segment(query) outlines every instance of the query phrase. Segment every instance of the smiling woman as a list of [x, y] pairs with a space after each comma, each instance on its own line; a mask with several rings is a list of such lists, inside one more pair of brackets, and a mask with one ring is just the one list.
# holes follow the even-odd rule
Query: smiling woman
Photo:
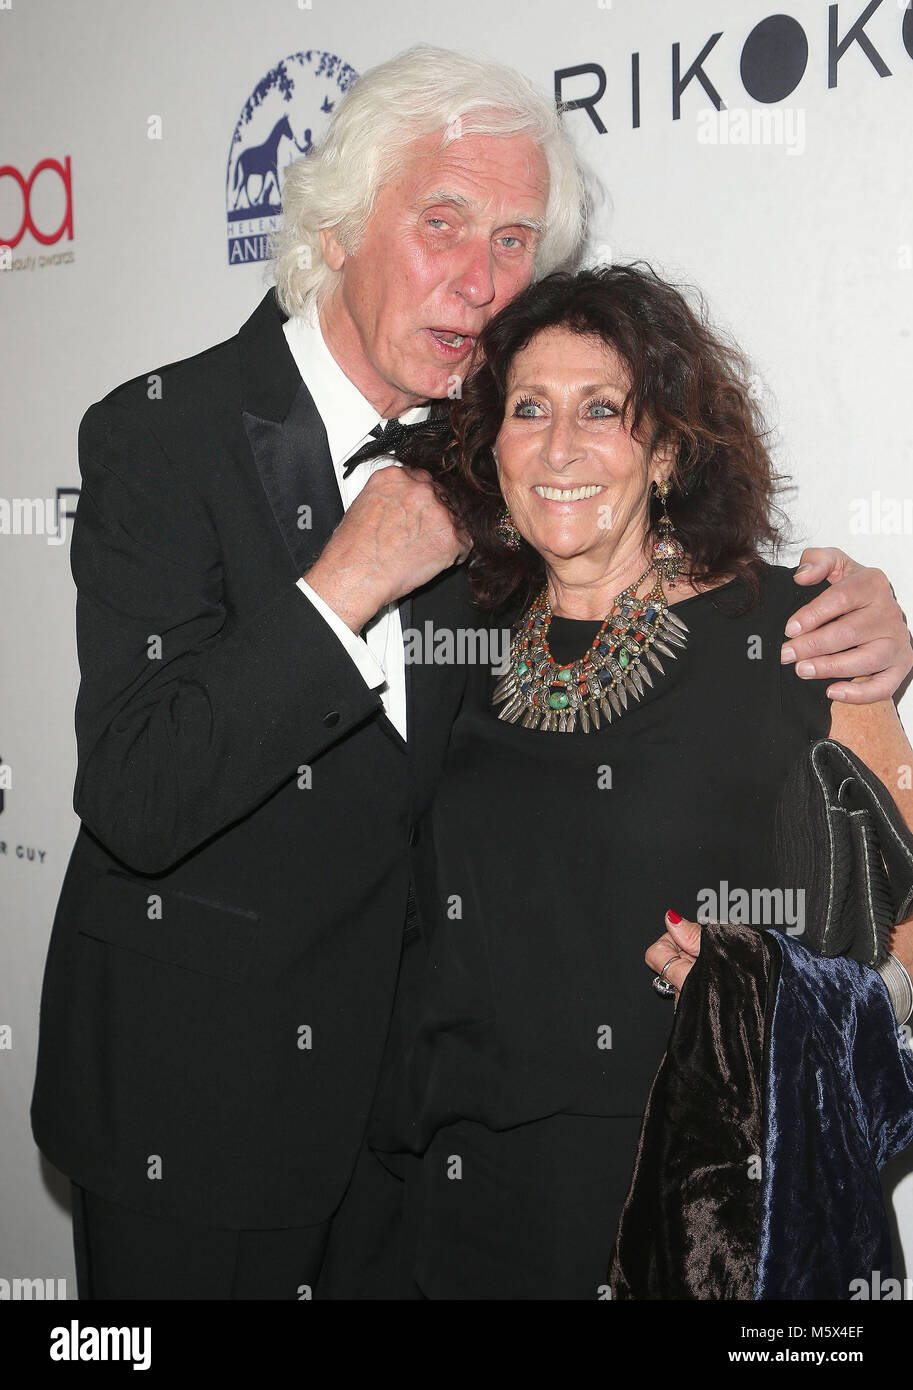
[[646, 566], [643, 520], [652, 486], [666, 481], [674, 463], [670, 450], [651, 449], [649, 439], [637, 439], [624, 424], [624, 403], [631, 383], [618, 354], [598, 338], [558, 326], [543, 330], [513, 358], [508, 374], [505, 416], [493, 450], [502, 496], [519, 529], [547, 563], [560, 564], [563, 578], [576, 576], [576, 586], [569, 590], [557, 577], [552, 609], [571, 617], [602, 617], [605, 586], [622, 591]]
[[[493, 609], [530, 599], [541, 587], [550, 558], [563, 562], [553, 600], [570, 602], [566, 617], [596, 616], [603, 591], [617, 592], [644, 570], [666, 514], [690, 559], [684, 595], [741, 575], [753, 593], [752, 561], [780, 538], [775, 501], [779, 481], [766, 447], [764, 425], [748, 387], [750, 368], [742, 353], [716, 333], [682, 293], [641, 264], [550, 275], [518, 297], [491, 324], [479, 349], [485, 352], [452, 413], [459, 442], [434, 471], [458, 520], [475, 541], [470, 573], [477, 601]], [[523, 538], [519, 551], [507, 551], [498, 536], [497, 520], [506, 502]], [[654, 484], [669, 482], [668, 500], [662, 505]], [[590, 495], [561, 496], [583, 487]]]
[[[478, 602], [512, 623], [511, 651], [503, 673], [471, 668], [421, 851], [429, 958], [404, 1057], [412, 1112], [392, 1116], [372, 1143], [406, 1157], [407, 1201], [417, 1218], [416, 1280], [429, 1299], [604, 1298], [609, 1257], [632, 1172], [644, 1105], [669, 1038], [672, 1011], [656, 995], [675, 994], [683, 968], [678, 941], [667, 939], [652, 990], [643, 958], [671, 904], [694, 917], [707, 885], [738, 884], [772, 904], [791, 904], [774, 849], [775, 812], [793, 768], [832, 727], [825, 683], [803, 680], [780, 661], [781, 634], [799, 602], [791, 571], [763, 558], [779, 534], [772, 506], [778, 482], [748, 385], [748, 366], [676, 289], [644, 266], [620, 266], [548, 277], [520, 294], [482, 331], [478, 361], [451, 413], [457, 436], [440, 461], [441, 437], [411, 436], [402, 461], [426, 466], [474, 546], [468, 574]], [[879, 766], [913, 761], [890, 701], [857, 711], [866, 733], [844, 721], [843, 734], [864, 760]], [[728, 1274], [713, 1285], [721, 1297], [743, 1297], [748, 1284]], [[735, 1192], [747, 1202], [758, 1187], [741, 1165]], [[711, 1194], [718, 1163], [708, 1163], [693, 1179]], [[674, 1223], [682, 1207], [677, 1185], [663, 1189]], [[789, 930], [783, 913], [768, 924]]]

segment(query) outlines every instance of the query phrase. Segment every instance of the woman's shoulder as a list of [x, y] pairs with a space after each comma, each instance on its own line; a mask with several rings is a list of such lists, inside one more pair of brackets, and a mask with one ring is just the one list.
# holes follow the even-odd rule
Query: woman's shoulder
[[796, 566], [787, 566], [759, 560], [749, 570], [703, 590], [712, 599], [714, 608], [731, 616], [754, 617], [756, 621], [785, 625], [791, 615], [827, 588], [827, 581], [813, 585], [799, 585], [795, 581]]
[[764, 614], [763, 620], [770, 638], [770, 651], [779, 668], [780, 714], [784, 721], [794, 723], [806, 741], [827, 737], [831, 719], [831, 703], [826, 694], [829, 683], [826, 679], [799, 678], [793, 663], [780, 663], [779, 648], [788, 641], [784, 628], [792, 615], [828, 588], [827, 580], [809, 586], [795, 583], [796, 566], [765, 564], [759, 568], [759, 604]]
[[[756, 674], [764, 667], [773, 677], [773, 684], [778, 693], [777, 708], [784, 736], [790, 727], [799, 743], [828, 736], [831, 706], [826, 694], [828, 683], [825, 679], [799, 678], [792, 663], [781, 661], [780, 652], [787, 639], [785, 629], [792, 615], [828, 587], [826, 581], [810, 586], [795, 583], [796, 567], [758, 561], [752, 567], [753, 584], [746, 575], [720, 591], [720, 609], [738, 619], [731, 627], [733, 641], [737, 643], [748, 639], [749, 666]], [[756, 688], [771, 693], [770, 682], [758, 682]], [[727, 623], [718, 627], [717, 634], [721, 639]]]
[[784, 625], [795, 611], [810, 602], [828, 587], [827, 580], [811, 585], [798, 584], [794, 578], [798, 567], [775, 564], [762, 561], [756, 567], [759, 585], [758, 602], [774, 619], [783, 618]]

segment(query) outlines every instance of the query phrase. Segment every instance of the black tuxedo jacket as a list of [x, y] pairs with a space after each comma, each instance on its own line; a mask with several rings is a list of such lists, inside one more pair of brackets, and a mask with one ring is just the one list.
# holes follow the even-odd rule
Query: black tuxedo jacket
[[[43, 989], [33, 1127], [37, 1143], [55, 1165], [88, 1189], [146, 1211], [185, 1215], [198, 1223], [240, 1228], [302, 1225], [326, 1219], [343, 1195], [364, 1132], [391, 1013], [415, 845], [464, 685], [461, 667], [407, 665], [408, 749], [327, 624], [296, 586], [343, 514], [324, 427], [285, 341], [282, 314], [271, 290], [235, 338], [121, 386], [87, 412], [78, 436], [82, 485], [72, 540], [81, 680], [76, 713], [78, 760], [74, 805], [82, 823], [65, 878], [53, 929]], [[476, 627], [463, 571], [453, 568], [411, 596], [403, 626]]]

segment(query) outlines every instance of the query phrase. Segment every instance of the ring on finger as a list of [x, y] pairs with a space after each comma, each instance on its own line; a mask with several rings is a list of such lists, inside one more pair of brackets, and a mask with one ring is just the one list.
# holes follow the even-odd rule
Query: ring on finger
[[662, 968], [661, 972], [655, 976], [652, 981], [652, 986], [655, 992], [662, 997], [667, 998], [673, 997], [677, 992], [677, 987], [669, 981], [665, 979], [665, 973], [671, 964], [680, 959], [680, 955], [676, 954], [667, 961]]

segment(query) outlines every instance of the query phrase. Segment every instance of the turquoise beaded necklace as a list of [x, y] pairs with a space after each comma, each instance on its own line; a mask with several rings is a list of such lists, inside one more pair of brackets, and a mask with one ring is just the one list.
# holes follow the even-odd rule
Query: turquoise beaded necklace
[[[546, 585], [515, 626], [511, 643], [509, 669], [496, 685], [491, 703], [503, 705], [497, 716], [505, 721], [548, 732], [573, 732], [578, 722], [585, 733], [600, 726], [600, 714], [609, 722], [619, 716], [653, 684], [649, 666], [665, 674], [657, 650], [674, 659], [672, 647], [685, 648], [688, 629], [669, 607], [656, 566], [652, 562], [642, 576], [618, 594], [585, 655], [570, 663], [559, 664], [552, 655], [547, 638], [552, 616]], [[648, 594], [638, 598], [637, 590], [653, 571], [657, 577]]]

